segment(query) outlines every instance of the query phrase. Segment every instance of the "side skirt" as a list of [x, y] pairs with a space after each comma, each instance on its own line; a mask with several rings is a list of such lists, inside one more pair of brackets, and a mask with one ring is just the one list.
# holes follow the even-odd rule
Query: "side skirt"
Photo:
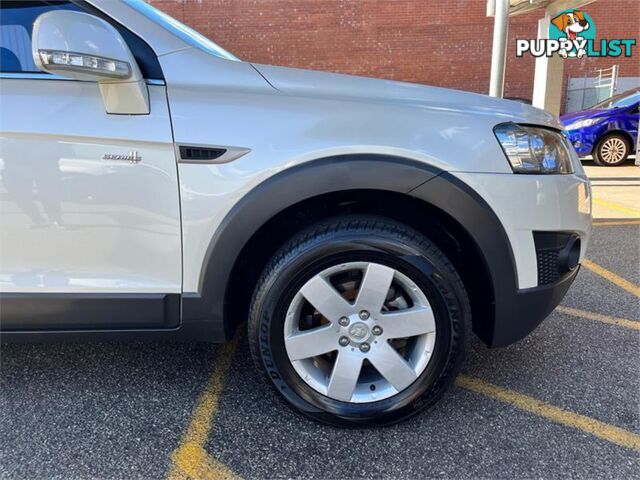
[[174, 327], [178, 325], [180, 308], [180, 294], [105, 294], [83, 293], [1, 293], [0, 298], [0, 327], [3, 331], [87, 329], [139, 328], [152, 327]]
[[1, 293], [0, 298], [0, 341], [8, 343], [54, 342], [67, 341], [83, 342], [94, 341], [134, 341], [157, 340], [218, 342], [225, 341], [221, 323], [206, 320], [181, 323], [181, 294], [92, 294], [28, 293]]

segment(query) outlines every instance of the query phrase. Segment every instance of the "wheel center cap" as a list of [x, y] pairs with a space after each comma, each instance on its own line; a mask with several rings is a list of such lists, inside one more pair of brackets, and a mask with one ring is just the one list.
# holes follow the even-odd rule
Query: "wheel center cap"
[[363, 340], [369, 337], [370, 333], [369, 327], [365, 324], [361, 322], [353, 323], [349, 328], [348, 331], [349, 336], [355, 341], [358, 342]]

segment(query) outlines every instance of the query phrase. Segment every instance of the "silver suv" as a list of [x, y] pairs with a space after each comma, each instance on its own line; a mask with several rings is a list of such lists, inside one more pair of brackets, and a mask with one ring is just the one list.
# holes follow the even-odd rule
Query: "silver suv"
[[334, 424], [385, 424], [403, 419], [434, 403], [452, 382], [461, 366], [471, 330], [490, 347], [509, 345], [527, 335], [556, 307], [574, 279], [590, 235], [590, 186], [557, 118], [523, 104], [439, 88], [246, 63], [142, 1], [56, 1], [2, 2], [0, 61], [0, 276], [2, 341], [125, 339], [227, 341], [246, 320], [254, 362], [283, 397], [310, 417]]

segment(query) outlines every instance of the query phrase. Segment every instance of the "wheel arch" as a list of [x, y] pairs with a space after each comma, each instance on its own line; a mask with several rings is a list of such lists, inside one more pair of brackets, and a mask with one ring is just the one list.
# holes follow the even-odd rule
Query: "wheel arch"
[[[271, 177], [246, 195], [225, 218], [210, 243], [201, 274], [199, 293], [183, 297], [183, 322], [213, 320], [219, 327], [216, 334], [225, 339], [230, 338], [237, 325], [245, 318], [253, 287], [269, 257], [289, 236], [317, 220], [342, 213], [375, 213], [402, 221], [430, 236], [437, 232], [435, 243], [449, 255], [455, 250], [461, 253], [457, 268], [465, 267], [465, 259], [476, 258], [469, 272], [463, 272], [463, 280], [475, 291], [474, 330], [487, 344], [494, 344], [496, 283], [501, 274], [508, 290], [515, 293], [516, 285], [515, 265], [508, 240], [500, 222], [486, 203], [467, 186], [453, 176], [427, 164], [399, 157], [357, 154], [325, 158], [291, 168]], [[492, 265], [496, 260], [486, 255], [493, 256], [491, 243], [502, 247], [503, 265]], [[481, 235], [478, 243], [475, 230], [490, 232]], [[452, 237], [457, 238], [456, 242], [447, 241]]]

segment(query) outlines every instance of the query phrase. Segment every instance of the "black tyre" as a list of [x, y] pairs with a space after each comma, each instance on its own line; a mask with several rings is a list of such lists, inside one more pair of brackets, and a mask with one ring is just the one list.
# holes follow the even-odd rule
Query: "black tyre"
[[451, 263], [439, 249], [425, 237], [407, 226], [380, 217], [364, 216], [346, 216], [326, 220], [296, 235], [277, 252], [266, 267], [256, 288], [250, 309], [249, 340], [253, 359], [258, 367], [286, 400], [303, 413], [322, 422], [338, 425], [379, 425], [393, 423], [409, 417], [431, 405], [442, 395], [458, 373], [464, 358], [471, 317], [469, 302], [462, 281]]
[[617, 166], [623, 164], [627, 159], [630, 152], [630, 146], [627, 138], [620, 134], [615, 133], [607, 135], [600, 140], [595, 148], [593, 156], [595, 163], [601, 166]]

